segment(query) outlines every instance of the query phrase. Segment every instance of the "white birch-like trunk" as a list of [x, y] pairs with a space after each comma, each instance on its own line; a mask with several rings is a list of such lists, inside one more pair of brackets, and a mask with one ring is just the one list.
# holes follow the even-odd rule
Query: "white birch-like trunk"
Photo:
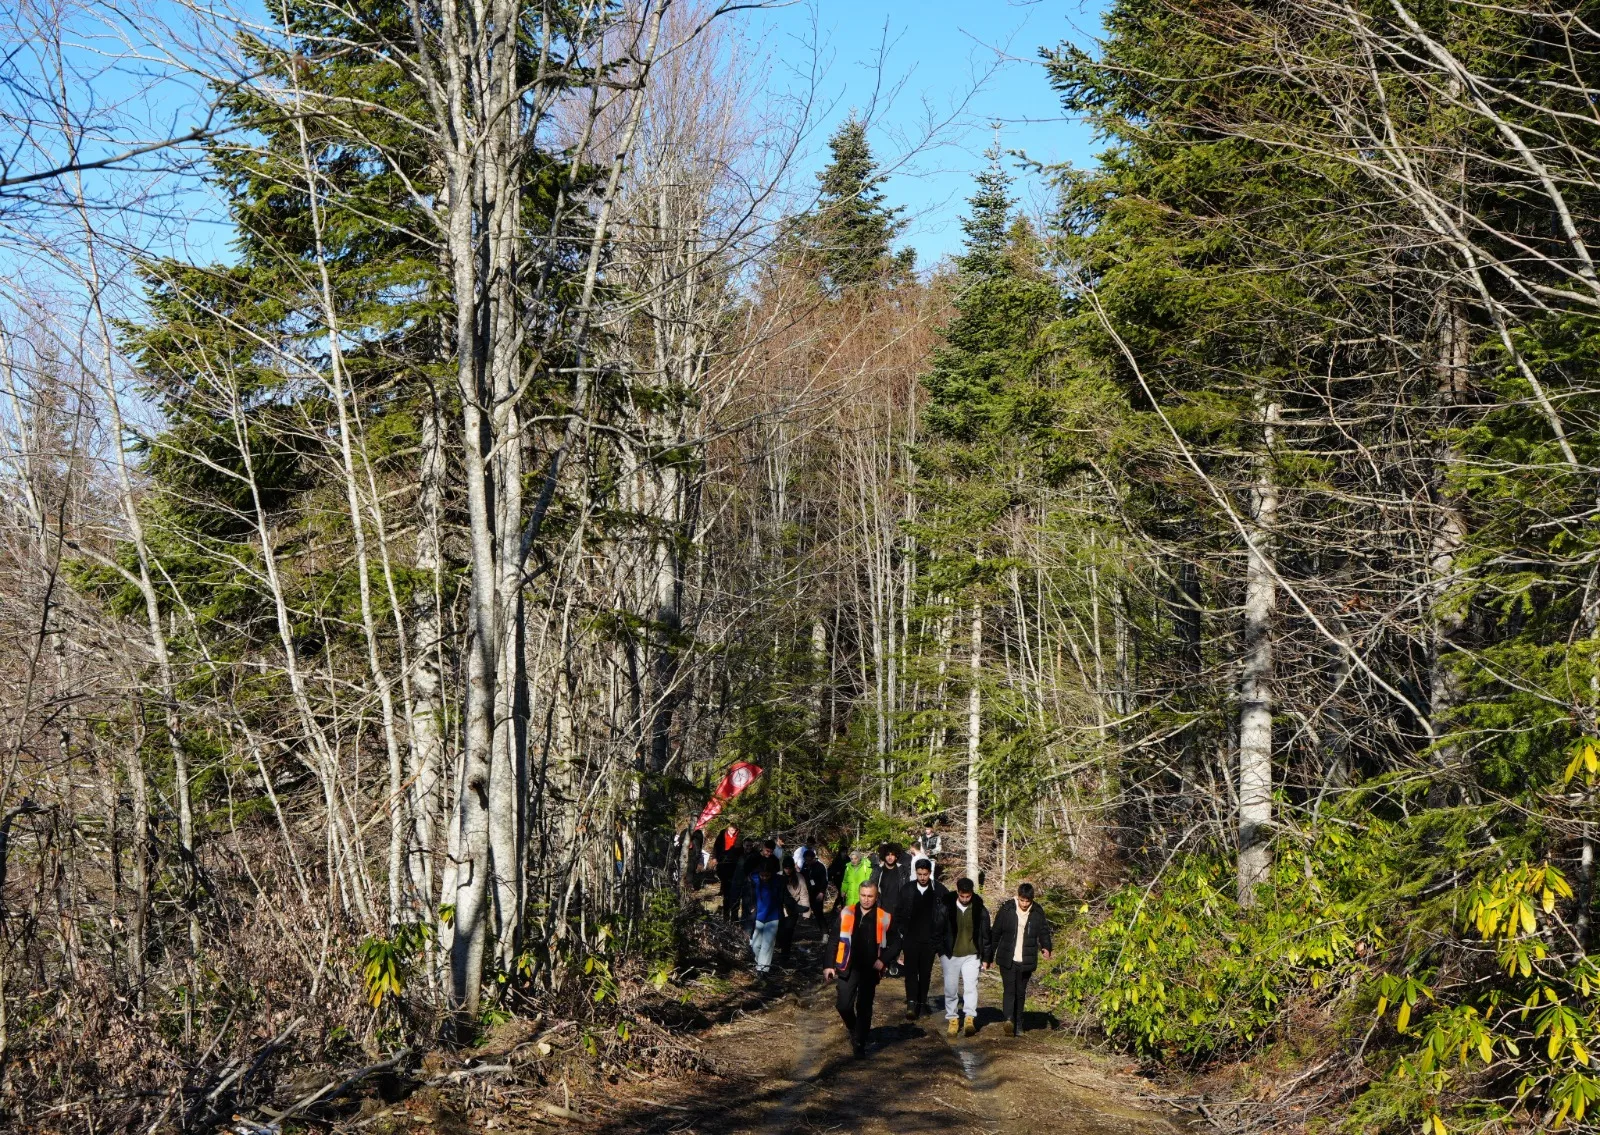
[[1267, 881], [1271, 867], [1273, 706], [1272, 702], [1273, 648], [1271, 621], [1277, 599], [1270, 538], [1276, 521], [1278, 494], [1271, 457], [1279, 406], [1268, 403], [1262, 413], [1264, 439], [1251, 501], [1250, 547], [1247, 556], [1243, 638], [1244, 650], [1240, 689], [1238, 772], [1238, 847], [1237, 876], [1239, 904], [1248, 908], [1254, 904], [1257, 886]]
[[979, 773], [981, 730], [981, 690], [980, 685], [982, 661], [983, 619], [981, 606], [974, 605], [972, 614], [969, 664], [970, 668], [968, 702], [966, 805], [966, 876], [976, 881], [979, 874], [979, 814], [980, 796]]
[[409, 654], [411, 700], [409, 721], [408, 774], [410, 801], [411, 837], [407, 855], [408, 884], [427, 924], [436, 925], [439, 900], [434, 888], [433, 858], [439, 809], [438, 795], [444, 767], [446, 744], [444, 731], [440, 655], [442, 641], [440, 527], [444, 472], [442, 426], [436, 394], [431, 391], [421, 417], [417, 533], [415, 563], [417, 572], [430, 578], [433, 586], [418, 589], [413, 596]]
[[[1440, 443], [1434, 473], [1438, 486], [1430, 555], [1430, 671], [1429, 714], [1435, 737], [1447, 734], [1451, 717], [1461, 700], [1460, 683], [1452, 666], [1457, 636], [1466, 622], [1462, 611], [1448, 607], [1446, 601], [1467, 531], [1461, 512], [1448, 497], [1447, 481], [1460, 460], [1460, 453], [1448, 443]], [[1470, 356], [1470, 334], [1467, 320], [1459, 302], [1446, 301], [1442, 321], [1436, 369], [1436, 404], [1445, 426], [1453, 409], [1466, 394]], [[1434, 767], [1447, 774], [1457, 759], [1458, 746], [1447, 741], [1438, 745], [1433, 754]], [[1429, 795], [1432, 802], [1444, 804], [1444, 785], [1437, 782]]]
[[813, 678], [811, 694], [811, 708], [813, 715], [813, 733], [819, 749], [827, 743], [826, 694], [828, 659], [826, 626], [821, 617], [817, 616], [813, 619], [810, 638]]

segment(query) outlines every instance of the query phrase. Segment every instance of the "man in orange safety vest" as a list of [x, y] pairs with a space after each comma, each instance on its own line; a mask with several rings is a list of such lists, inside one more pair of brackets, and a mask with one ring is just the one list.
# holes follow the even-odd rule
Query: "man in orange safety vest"
[[840, 910], [838, 925], [828, 944], [824, 974], [827, 980], [838, 979], [837, 1009], [851, 1039], [853, 1053], [858, 1060], [864, 1056], [870, 1034], [874, 999], [878, 981], [888, 965], [900, 952], [900, 936], [891, 913], [879, 907], [877, 887], [869, 882], [861, 884], [857, 902]]

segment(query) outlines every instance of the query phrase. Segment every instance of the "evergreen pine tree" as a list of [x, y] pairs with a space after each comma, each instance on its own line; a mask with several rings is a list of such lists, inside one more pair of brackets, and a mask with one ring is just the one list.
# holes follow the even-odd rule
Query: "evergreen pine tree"
[[[1043, 481], [1042, 445], [1052, 416], [1043, 367], [1046, 328], [1057, 318], [1058, 291], [1039, 269], [1030, 228], [1013, 223], [1010, 180], [995, 148], [970, 200], [964, 251], [956, 259], [954, 317], [924, 381], [929, 398], [922, 416], [930, 439], [918, 451], [918, 492], [925, 509], [915, 529], [922, 555], [921, 583], [930, 601], [960, 629], [966, 696], [953, 720], [938, 726], [965, 733], [967, 873], [978, 871], [976, 852], [981, 797], [989, 797], [989, 812], [1005, 816], [1009, 802], [997, 798], [992, 773], [999, 763], [1007, 768], [999, 783], [1022, 790], [1036, 782], [1025, 767], [1041, 752], [1040, 738], [1032, 734], [1031, 717], [1013, 685], [988, 681], [986, 670], [992, 646], [986, 611], [993, 605], [997, 586], [1015, 562], [1014, 527], [1006, 521], [1027, 507]], [[988, 768], [991, 787], [979, 793]]]
[[[1000, 164], [998, 149], [989, 151], [990, 166], [980, 173], [963, 227], [967, 241], [956, 261], [954, 318], [944, 332], [945, 341], [924, 381], [930, 400], [924, 417], [933, 439], [923, 458], [949, 467], [967, 487], [969, 499], [997, 488], [997, 461], [1006, 453], [1014, 460], [1035, 452], [1027, 439], [1036, 439], [1048, 419], [1047, 401], [1038, 380], [1042, 330], [1057, 314], [1060, 299], [1054, 284], [1041, 272], [1030, 227], [1012, 215], [1011, 180]], [[992, 502], [997, 516], [1008, 497]], [[1013, 448], [1022, 438], [1025, 451]]]
[[867, 138], [865, 124], [852, 115], [829, 139], [831, 161], [818, 175], [820, 190], [817, 209], [796, 224], [794, 234], [802, 250], [800, 259], [816, 274], [826, 290], [834, 295], [908, 271], [915, 259], [912, 248], [893, 254], [891, 245], [906, 223], [898, 217], [902, 209], [885, 206], [882, 179]]

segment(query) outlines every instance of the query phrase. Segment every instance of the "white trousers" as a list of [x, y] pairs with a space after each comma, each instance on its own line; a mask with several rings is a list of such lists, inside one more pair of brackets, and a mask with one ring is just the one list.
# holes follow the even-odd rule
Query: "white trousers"
[[956, 1020], [961, 1014], [961, 996], [964, 992], [965, 1015], [968, 1020], [975, 1020], [978, 1008], [978, 982], [980, 970], [980, 959], [976, 954], [956, 957], [942, 956], [940, 962], [944, 981], [946, 1020]]
[[750, 943], [755, 959], [757, 973], [762, 974], [770, 972], [772, 964], [775, 943], [779, 927], [779, 919], [763, 922], [756, 922]]

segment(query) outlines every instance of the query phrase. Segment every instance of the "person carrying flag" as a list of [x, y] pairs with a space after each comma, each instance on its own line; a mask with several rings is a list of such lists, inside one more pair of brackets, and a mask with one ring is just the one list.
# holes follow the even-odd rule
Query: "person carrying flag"
[[737, 921], [741, 886], [742, 847], [737, 829], [730, 825], [715, 839], [714, 847], [715, 869], [720, 884], [723, 916], [726, 921]]
[[[720, 884], [724, 919], [737, 920], [743, 873], [754, 864], [745, 864], [739, 834], [733, 825], [729, 824], [715, 842], [712, 852]], [[760, 766], [741, 761], [733, 764], [712, 792], [694, 827], [695, 832], [702, 829], [723, 810], [725, 804], [736, 797], [758, 779], [763, 771]]]

